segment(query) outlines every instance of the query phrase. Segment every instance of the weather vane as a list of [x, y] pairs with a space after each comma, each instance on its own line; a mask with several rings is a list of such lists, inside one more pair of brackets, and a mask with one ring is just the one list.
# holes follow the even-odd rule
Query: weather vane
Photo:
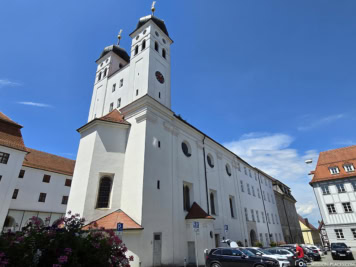
[[121, 36], [122, 32], [122, 30], [121, 28], [117, 37], [118, 39], [118, 45], [120, 45]]
[[155, 11], [155, 7], [156, 1], [153, 1], [151, 8], [152, 14], [153, 17]]

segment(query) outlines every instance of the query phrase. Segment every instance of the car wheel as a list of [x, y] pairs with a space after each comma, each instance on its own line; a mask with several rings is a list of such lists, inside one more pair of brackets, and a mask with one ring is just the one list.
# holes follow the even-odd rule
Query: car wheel
[[218, 263], [213, 263], [212, 262], [211, 267], [220, 267], [222, 266]]

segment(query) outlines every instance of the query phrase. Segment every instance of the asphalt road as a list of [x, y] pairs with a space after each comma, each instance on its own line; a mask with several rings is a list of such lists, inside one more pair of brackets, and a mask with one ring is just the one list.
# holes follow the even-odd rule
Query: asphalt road
[[[356, 267], [356, 261], [354, 260], [333, 260], [331, 256], [331, 252], [329, 251], [328, 250], [328, 254], [324, 256], [323, 256], [321, 261], [315, 261], [310, 265], [307, 266], [311, 266], [316, 267], [318, 266], [323, 267], [321, 266], [327, 267], [331, 266], [350, 267]], [[355, 258], [356, 258], [356, 251], [354, 250], [352, 251]]]

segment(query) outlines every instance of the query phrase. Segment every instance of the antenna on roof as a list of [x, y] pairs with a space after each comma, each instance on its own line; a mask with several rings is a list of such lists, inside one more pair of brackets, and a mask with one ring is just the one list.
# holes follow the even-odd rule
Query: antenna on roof
[[118, 45], [120, 45], [121, 35], [123, 30], [121, 28], [117, 37], [118, 39]]
[[155, 11], [155, 7], [156, 1], [153, 1], [151, 8], [152, 14], [153, 17]]

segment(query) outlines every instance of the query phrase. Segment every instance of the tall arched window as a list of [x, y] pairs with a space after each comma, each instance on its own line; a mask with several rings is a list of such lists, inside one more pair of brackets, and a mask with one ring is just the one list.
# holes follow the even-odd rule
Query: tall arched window
[[135, 55], [139, 54], [138, 53], [138, 46], [136, 44], [135, 51]]
[[146, 40], [143, 40], [142, 43], [142, 49], [143, 51], [146, 47]]
[[211, 210], [211, 214], [216, 215], [215, 206], [215, 199], [214, 199], [215, 197], [213, 192], [211, 192], [210, 195], [210, 202]]
[[155, 49], [158, 53], [159, 50], [159, 47], [158, 42], [155, 42]]
[[162, 54], [163, 58], [166, 58], [166, 50], [164, 49], [162, 49]]
[[102, 72], [100, 72], [98, 76], [98, 81], [102, 80], [101, 79]]
[[104, 71], [104, 73], [103, 77], [106, 77], [107, 73], [107, 69], [108, 71], [107, 67]]
[[109, 206], [110, 196], [112, 183], [112, 179], [109, 177], [104, 177], [100, 179], [99, 190], [98, 195], [96, 208], [108, 208]]
[[188, 185], [183, 185], [183, 206], [185, 211], [189, 211], [190, 207], [190, 190]]

